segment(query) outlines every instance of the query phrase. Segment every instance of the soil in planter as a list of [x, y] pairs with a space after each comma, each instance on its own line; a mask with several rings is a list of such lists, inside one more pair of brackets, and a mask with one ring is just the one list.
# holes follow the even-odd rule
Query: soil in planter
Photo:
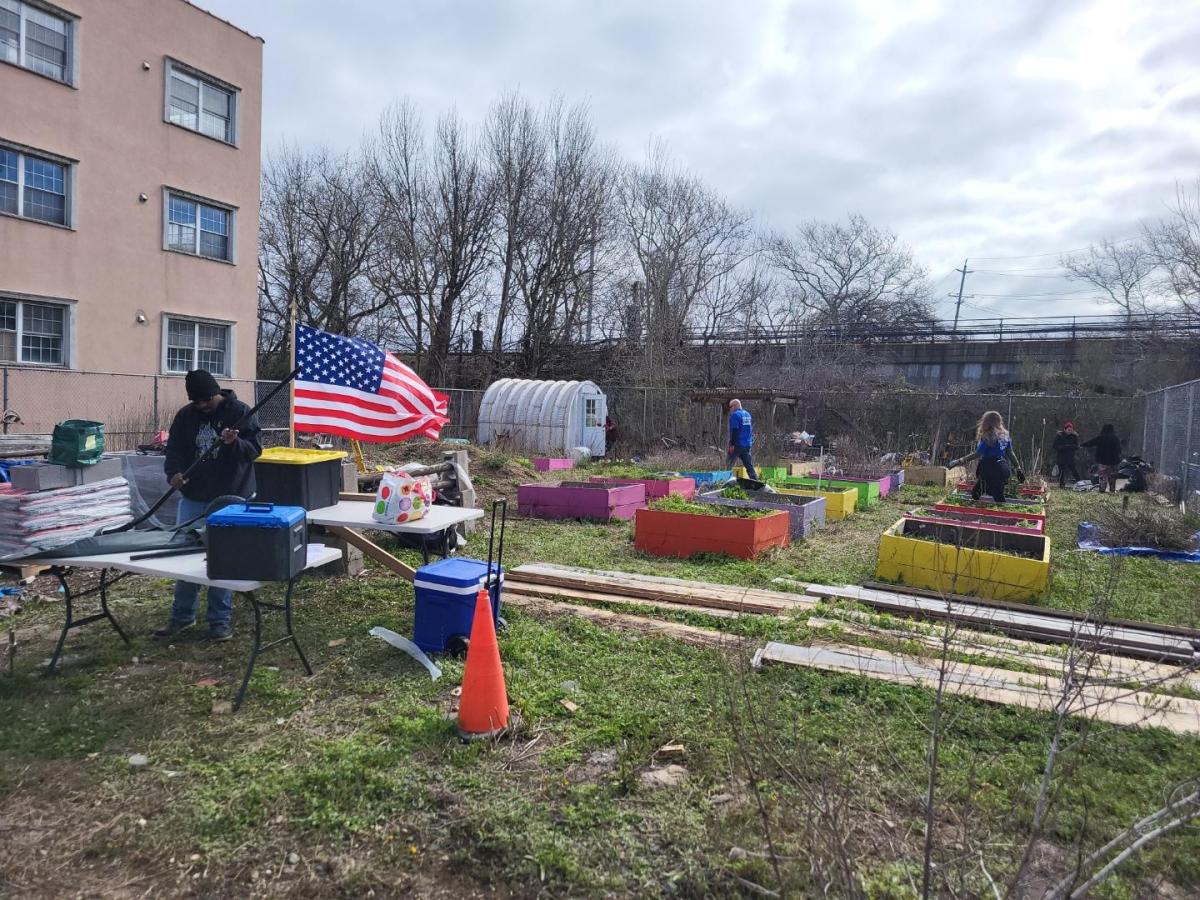
[[672, 495], [651, 503], [648, 508], [655, 510], [699, 515], [744, 518], [758, 518], [775, 514], [778, 510], [766, 509], [759, 509], [723, 506], [718, 504], [690, 502], [676, 495]]
[[[959, 549], [981, 552], [994, 553], [1023, 558], [1040, 560], [1044, 557], [1039, 552], [989, 547], [977, 547], [964, 543]], [[956, 546], [939, 540], [936, 536], [917, 533], [903, 533], [901, 536], [907, 539], [918, 540], [942, 544], [949, 546]]]
[[[919, 508], [913, 511], [912, 515], [918, 517], [956, 521], [964, 525], [981, 527], [994, 526], [1017, 527], [1036, 530], [1040, 527], [1040, 521], [1029, 519], [1017, 519], [999, 518], [989, 522], [976, 522], [963, 513], [925, 508]], [[979, 508], [980, 516], [986, 516], [988, 512], [985, 508]]]

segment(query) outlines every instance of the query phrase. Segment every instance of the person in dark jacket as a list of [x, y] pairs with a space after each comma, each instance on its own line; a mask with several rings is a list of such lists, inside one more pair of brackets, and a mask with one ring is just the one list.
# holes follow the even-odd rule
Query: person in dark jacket
[[752, 460], [753, 433], [751, 414], [743, 409], [740, 400], [734, 399], [729, 402], [729, 442], [727, 460], [727, 465], [731, 466], [735, 460], [740, 460], [744, 467], [747, 475], [750, 479], [757, 480], [758, 476]]
[[1094, 448], [1096, 461], [1098, 468], [1100, 492], [1105, 492], [1106, 488], [1112, 492], [1116, 492], [1116, 485], [1118, 470], [1122, 457], [1121, 443], [1113, 425], [1109, 423], [1103, 426], [1099, 435], [1081, 445], [1085, 448]]
[[[255, 489], [253, 464], [262, 451], [259, 425], [255, 416], [243, 421], [250, 409], [232, 390], [222, 390], [214, 377], [202, 368], [187, 373], [185, 383], [189, 404], [178, 411], [169, 430], [166, 450], [165, 473], [171, 486], [179, 490], [181, 496], [177, 518], [178, 525], [190, 521], [204, 514], [209, 503], [222, 495], [252, 496]], [[195, 623], [199, 585], [177, 581], [170, 622], [153, 634], [157, 638], [170, 639]], [[226, 641], [232, 638], [232, 595], [230, 591], [209, 587], [207, 595], [207, 617], [210, 640]], [[183, 473], [215, 444], [219, 447], [214, 456], [202, 463], [185, 480]]]
[[1056, 463], [1059, 473], [1059, 488], [1065, 487], [1066, 481], [1066, 472], [1070, 470], [1073, 482], [1080, 480], [1076, 464], [1076, 455], [1080, 445], [1079, 439], [1072, 422], [1064, 422], [1062, 429], [1056, 433], [1053, 446], [1056, 456]]
[[978, 500], [985, 492], [998, 504], [1005, 502], [1005, 488], [1013, 470], [1009, 465], [1009, 460], [1016, 470], [1019, 481], [1024, 481], [1024, 474], [1020, 469], [1012, 448], [1011, 436], [1005, 426], [1001, 414], [996, 411], [986, 411], [977, 424], [976, 435], [977, 446], [975, 451], [948, 464], [952, 468], [961, 466], [974, 459], [978, 459], [976, 482], [971, 495]]

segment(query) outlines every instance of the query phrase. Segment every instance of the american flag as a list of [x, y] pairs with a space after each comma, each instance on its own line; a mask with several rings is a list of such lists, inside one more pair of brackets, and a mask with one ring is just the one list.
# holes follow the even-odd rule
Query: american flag
[[296, 326], [296, 358], [298, 373], [295, 384], [294, 417], [296, 431], [327, 433], [370, 442], [399, 442], [420, 434], [436, 441], [443, 425], [447, 423], [448, 397], [432, 389], [409, 368], [383, 349], [365, 340], [338, 336], [301, 325]]

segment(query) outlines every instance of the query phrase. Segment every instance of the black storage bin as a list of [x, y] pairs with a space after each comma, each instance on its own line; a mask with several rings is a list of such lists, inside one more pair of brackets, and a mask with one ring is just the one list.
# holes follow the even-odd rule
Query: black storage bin
[[278, 506], [267, 503], [247, 503], [227, 506], [209, 515], [206, 525], [207, 578], [217, 580], [289, 581], [304, 570], [307, 557], [307, 521], [304, 509], [294, 506]]
[[334, 505], [338, 502], [342, 484], [342, 463], [346, 456], [345, 452], [280, 447], [267, 449], [255, 462], [256, 497], [259, 501], [300, 507], [310, 510]]

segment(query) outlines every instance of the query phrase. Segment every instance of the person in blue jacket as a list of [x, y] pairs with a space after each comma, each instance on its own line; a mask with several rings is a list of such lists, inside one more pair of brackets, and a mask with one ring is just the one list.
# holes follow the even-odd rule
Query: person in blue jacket
[[740, 400], [732, 399], [729, 404], [729, 440], [727, 465], [731, 467], [735, 459], [741, 461], [749, 478], [757, 481], [758, 477], [752, 459], [751, 452], [753, 436], [751, 415], [743, 409]]
[[[972, 495], [977, 499], [985, 492], [997, 503], [1004, 503], [1005, 487], [1015, 467], [1019, 481], [1024, 481], [1024, 476], [1013, 452], [1011, 438], [998, 411], [987, 411], [977, 423], [977, 446], [975, 451], [949, 464], [951, 468], [962, 465], [974, 459], [979, 459], [976, 475], [976, 484]], [[1013, 463], [1010, 469], [1009, 460]]]

